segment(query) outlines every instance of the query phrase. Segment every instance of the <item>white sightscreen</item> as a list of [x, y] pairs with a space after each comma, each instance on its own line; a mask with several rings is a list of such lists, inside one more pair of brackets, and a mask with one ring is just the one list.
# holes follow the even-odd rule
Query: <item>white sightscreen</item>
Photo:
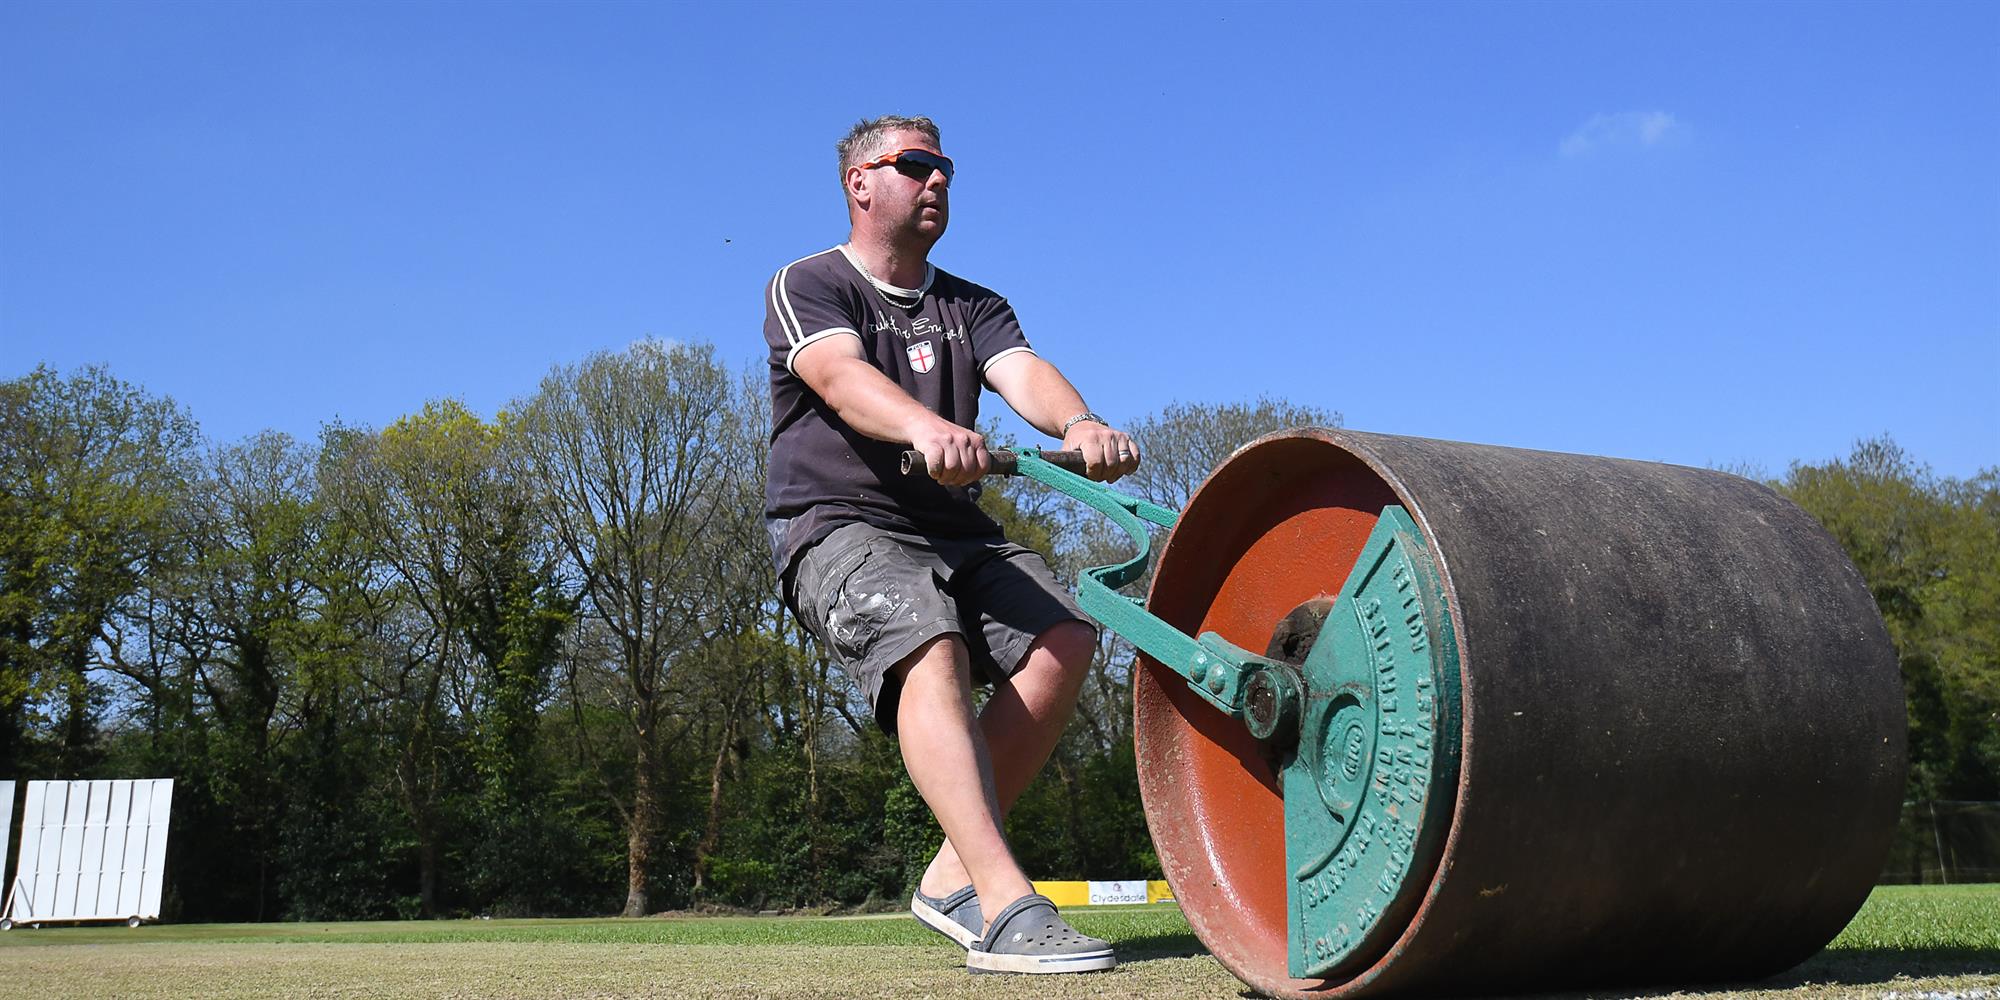
[[[10, 842], [15, 786], [15, 781], [0, 781], [0, 878], [4, 878], [8, 870], [6, 852], [6, 848]], [[4, 900], [6, 894], [0, 891], [0, 900]], [[7, 884], [0, 880], [0, 888]]]
[[29, 781], [22, 811], [19, 859], [7, 893], [6, 915], [17, 922], [142, 918], [156, 919], [159, 915], [173, 779], [82, 781]]

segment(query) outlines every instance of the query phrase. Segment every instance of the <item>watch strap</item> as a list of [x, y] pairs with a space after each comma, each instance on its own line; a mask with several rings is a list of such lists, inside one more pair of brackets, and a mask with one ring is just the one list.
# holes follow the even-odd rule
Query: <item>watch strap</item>
[[1062, 426], [1058, 436], [1065, 438], [1070, 430], [1078, 423], [1087, 421], [1097, 423], [1104, 426], [1110, 426], [1104, 418], [1092, 411], [1087, 410], [1069, 418]]

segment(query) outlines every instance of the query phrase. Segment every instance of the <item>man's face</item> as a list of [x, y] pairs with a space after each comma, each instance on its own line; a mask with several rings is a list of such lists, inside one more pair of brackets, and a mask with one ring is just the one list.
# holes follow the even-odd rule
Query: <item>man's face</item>
[[[887, 230], [921, 236], [934, 243], [946, 230], [949, 215], [948, 182], [943, 173], [905, 162], [900, 162], [863, 170], [862, 183], [866, 185], [870, 215], [876, 216]], [[892, 132], [870, 160], [904, 149], [919, 149], [939, 155], [943, 152], [923, 133], [910, 130]]]

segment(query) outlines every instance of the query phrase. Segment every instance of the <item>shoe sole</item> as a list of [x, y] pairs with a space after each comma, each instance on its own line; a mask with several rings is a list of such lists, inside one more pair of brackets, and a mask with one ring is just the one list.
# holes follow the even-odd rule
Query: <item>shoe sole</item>
[[967, 969], [974, 974], [1045, 974], [1078, 973], [1108, 970], [1116, 966], [1114, 951], [1106, 950], [1076, 954], [1045, 956], [996, 953], [969, 950], [967, 957]]
[[958, 923], [940, 911], [918, 899], [912, 898], [911, 913], [920, 924], [952, 940], [959, 946], [969, 950], [977, 941], [976, 934]]

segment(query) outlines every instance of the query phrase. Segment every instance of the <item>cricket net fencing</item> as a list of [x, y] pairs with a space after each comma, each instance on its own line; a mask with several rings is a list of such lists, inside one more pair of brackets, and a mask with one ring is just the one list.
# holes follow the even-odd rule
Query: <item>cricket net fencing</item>
[[2000, 801], [1906, 801], [1894, 844], [1879, 881], [1884, 884], [1950, 884], [2000, 882]]

